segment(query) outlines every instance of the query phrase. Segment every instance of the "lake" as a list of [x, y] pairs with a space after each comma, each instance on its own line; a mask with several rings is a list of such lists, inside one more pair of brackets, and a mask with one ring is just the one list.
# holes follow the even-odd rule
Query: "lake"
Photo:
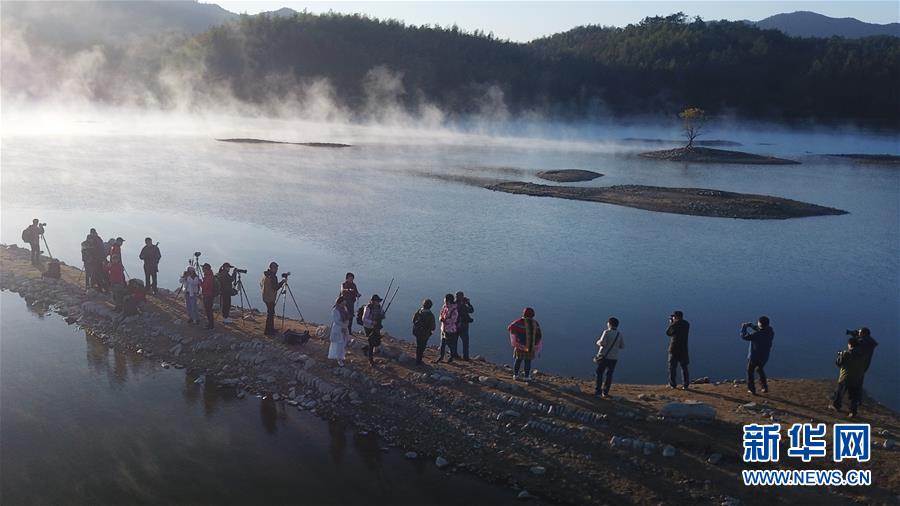
[[[444, 294], [464, 290], [476, 308], [471, 332], [473, 352], [498, 362], [511, 360], [506, 325], [527, 306], [534, 307], [547, 339], [535, 368], [590, 378], [595, 341], [609, 316], [619, 317], [626, 345], [615, 374], [620, 382], [664, 383], [667, 316], [680, 308], [691, 323], [691, 376], [736, 379], [744, 376], [747, 347], [739, 338], [740, 323], [768, 314], [777, 334], [767, 373], [773, 377], [836, 377], [835, 353], [846, 346], [845, 328], [868, 326], [880, 344], [866, 381], [867, 390], [886, 404], [900, 409], [898, 360], [900, 224], [900, 173], [895, 166], [864, 164], [820, 155], [837, 152], [898, 153], [898, 135], [847, 129], [790, 129], [768, 125], [718, 124], [708, 137], [741, 142], [735, 149], [796, 159], [801, 166], [688, 165], [637, 158], [638, 151], [666, 147], [621, 140], [628, 138], [678, 139], [677, 129], [636, 124], [518, 124], [502, 129], [473, 126], [466, 132], [397, 125], [389, 127], [333, 125], [216, 117], [185, 119], [112, 113], [88, 119], [36, 117], [20, 128], [6, 120], [2, 140], [2, 243], [20, 242], [20, 232], [36, 216], [49, 223], [46, 235], [52, 254], [80, 266], [79, 244], [92, 226], [105, 238], [124, 236], [126, 267], [131, 276], [143, 276], [138, 254], [146, 235], [158, 241], [163, 255], [159, 284], [172, 289], [194, 250], [216, 268], [226, 261], [250, 271], [243, 279], [255, 307], [260, 308], [258, 278], [271, 260], [289, 272], [292, 288], [306, 320], [326, 322], [344, 272], [353, 271], [364, 297], [383, 292], [393, 277], [400, 290], [385, 323], [390, 334], [409, 338], [411, 316], [425, 296], [439, 303]], [[848, 215], [769, 221], [750, 221], [665, 214], [610, 205], [494, 193], [477, 186], [485, 179], [536, 181], [537, 170], [586, 168], [606, 175], [585, 185], [639, 184], [706, 188], [773, 195], [844, 209]], [[302, 142], [344, 142], [354, 146], [342, 149], [216, 142], [215, 137], [251, 137]]]
[[310, 413], [253, 398], [237, 400], [233, 391], [219, 390], [213, 384], [198, 385], [182, 370], [160, 368], [159, 361], [111, 349], [77, 327], [67, 326], [61, 317], [27, 306], [17, 294], [0, 292], [3, 315], [0, 328], [0, 398], [0, 451], [4, 458], [0, 495], [4, 504], [283, 504], [300, 502], [310, 504], [470, 504], [474, 496], [494, 504], [515, 504], [515, 491], [505, 487], [488, 485], [466, 474], [448, 475], [437, 470], [430, 459], [405, 460], [401, 450], [382, 451], [382, 443], [373, 435], [360, 433], [339, 423], [322, 421]]

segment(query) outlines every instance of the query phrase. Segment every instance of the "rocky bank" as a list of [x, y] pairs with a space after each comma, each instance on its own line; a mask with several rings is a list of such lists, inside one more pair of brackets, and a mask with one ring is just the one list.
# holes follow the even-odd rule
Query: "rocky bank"
[[[53, 311], [110, 347], [129, 350], [165, 367], [183, 368], [197, 382], [211, 382], [255, 403], [264, 398], [327, 418], [342, 418], [361, 432], [377, 433], [388, 447], [413, 459], [427, 459], [446, 472], [471, 472], [491, 482], [509, 486], [511, 495], [537, 503], [576, 504], [897, 504], [900, 492], [900, 416], [868, 398], [860, 420], [873, 425], [873, 456], [868, 464], [836, 463], [822, 459], [809, 464], [784, 458], [779, 468], [865, 468], [873, 470], [873, 487], [749, 489], [740, 484], [740, 470], [752, 467], [741, 462], [741, 426], [746, 423], [774, 420], [784, 423], [813, 421], [831, 424], [845, 418], [825, 409], [831, 380], [771, 380], [771, 394], [751, 398], [739, 380], [700, 378], [689, 392], [669, 390], [657, 385], [614, 385], [611, 399], [593, 398], [591, 381], [537, 372], [531, 385], [513, 381], [509, 367], [482, 360], [431, 365], [437, 350], [427, 350], [428, 366], [415, 367], [413, 345], [387, 335], [374, 367], [369, 366], [355, 344], [344, 368], [326, 360], [327, 339], [316, 337], [316, 324], [289, 321], [287, 327], [314, 335], [306, 344], [290, 346], [262, 335], [263, 317], [258, 316], [210, 331], [184, 324], [183, 303], [166, 290], [149, 299], [143, 314], [122, 321], [102, 294], [84, 293], [82, 271], [64, 264], [62, 280], [41, 279], [41, 272], [30, 264], [27, 249], [0, 247], [0, 288], [18, 293], [30, 305]], [[736, 375], [744, 365], [735, 364]]]

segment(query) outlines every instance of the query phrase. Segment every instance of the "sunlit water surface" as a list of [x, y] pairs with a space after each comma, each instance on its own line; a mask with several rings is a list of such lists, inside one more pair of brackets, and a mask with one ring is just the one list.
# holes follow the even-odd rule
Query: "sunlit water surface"
[[[787, 157], [803, 162], [793, 166], [688, 165], [639, 159], [636, 153], [656, 147], [620, 141], [628, 137], [677, 139], [677, 130], [636, 126], [586, 125], [561, 128], [522, 126], [515, 136], [484, 136], [446, 132], [246, 121], [174, 125], [168, 134], [158, 118], [151, 133], [143, 133], [139, 116], [132, 125], [74, 124], [57, 135], [17, 134], [5, 124], [2, 142], [2, 242], [17, 242], [22, 229], [36, 216], [48, 222], [47, 236], [52, 253], [72, 264], [80, 264], [79, 244], [91, 226], [104, 237], [124, 236], [127, 271], [142, 277], [138, 252], [146, 235], [161, 241], [161, 285], [172, 288], [194, 250], [216, 267], [225, 261], [250, 270], [244, 281], [256, 307], [260, 306], [257, 279], [272, 259], [292, 273], [291, 284], [306, 320], [326, 322], [344, 272], [353, 271], [364, 297], [383, 292], [393, 277], [400, 290], [385, 323], [389, 333], [408, 338], [411, 316], [424, 296], [439, 302], [445, 293], [465, 290], [476, 308], [471, 332], [473, 352], [501, 362], [511, 357], [505, 327], [527, 305], [535, 308], [546, 339], [537, 368], [582, 377], [591, 376], [595, 340], [609, 316], [619, 317], [627, 345], [616, 371], [617, 381], [663, 383], [665, 373], [667, 315], [681, 308], [691, 323], [691, 367], [693, 377], [742, 378], [747, 345], [738, 338], [740, 323], [768, 314], [777, 336], [767, 372], [776, 377], [836, 377], [834, 354], [845, 346], [844, 328], [867, 325], [881, 344], [866, 381], [867, 390], [885, 403], [899, 407], [898, 272], [900, 253], [900, 172], [896, 167], [858, 163], [821, 155], [836, 152], [899, 153], [896, 134], [723, 126], [709, 137], [742, 142], [741, 150]], [[585, 185], [641, 184], [705, 188], [774, 195], [848, 210], [848, 215], [785, 220], [757, 221], [681, 216], [608, 205], [494, 193], [477, 186], [488, 180], [535, 180], [538, 169], [587, 168], [606, 175]], [[353, 148], [319, 149], [288, 145], [253, 145], [216, 142], [213, 137], [257, 137], [291, 141], [346, 142]]]

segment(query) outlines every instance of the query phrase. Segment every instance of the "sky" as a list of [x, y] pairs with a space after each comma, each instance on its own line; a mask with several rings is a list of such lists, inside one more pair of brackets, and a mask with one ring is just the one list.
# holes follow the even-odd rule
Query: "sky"
[[286, 7], [301, 11], [305, 9], [313, 13], [322, 13], [331, 10], [341, 13], [360, 13], [383, 19], [392, 17], [413, 25], [432, 24], [447, 26], [455, 24], [469, 31], [480, 30], [494, 33], [496, 37], [518, 41], [527, 41], [587, 24], [622, 26], [639, 21], [647, 16], [666, 15], [679, 11], [708, 20], [759, 20], [774, 14], [802, 10], [815, 12], [833, 17], [853, 17], [866, 22], [883, 24], [900, 21], [900, 1], [755, 1], [751, 0], [731, 1], [580, 1], [573, 2], [519, 1], [417, 1], [395, 2], [371, 1], [313, 1], [231, 0], [212, 2], [204, 0], [205, 3], [215, 3], [232, 12], [254, 14]]

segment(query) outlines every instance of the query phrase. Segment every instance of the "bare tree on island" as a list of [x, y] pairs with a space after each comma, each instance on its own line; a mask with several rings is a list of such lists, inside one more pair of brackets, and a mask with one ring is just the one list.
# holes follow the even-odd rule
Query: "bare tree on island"
[[704, 110], [696, 107], [692, 107], [686, 109], [678, 114], [682, 121], [683, 134], [689, 140], [684, 149], [692, 149], [693, 145], [694, 139], [700, 135], [706, 123], [707, 117]]

